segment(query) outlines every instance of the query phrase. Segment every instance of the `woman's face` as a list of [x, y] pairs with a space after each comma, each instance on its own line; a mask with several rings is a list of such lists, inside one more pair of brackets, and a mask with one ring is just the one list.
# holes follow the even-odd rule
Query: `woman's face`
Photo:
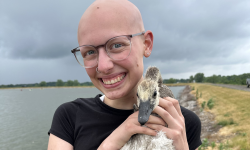
[[[152, 32], [148, 32], [144, 35], [136, 36], [131, 39], [132, 46], [130, 55], [124, 60], [120, 61], [115, 61], [110, 58], [107, 54], [104, 47], [100, 47], [98, 50], [99, 52], [98, 63], [95, 67], [91, 68], [87, 68], [86, 71], [95, 87], [105, 94], [108, 98], [113, 100], [115, 99], [130, 98], [136, 94], [138, 82], [142, 79], [143, 71], [143, 56], [145, 55], [145, 51], [151, 51], [152, 47], [150, 49], [145, 39], [148, 33], [150, 33], [152, 38]], [[85, 12], [79, 24], [78, 33], [78, 41], [79, 45], [91, 45], [96, 46], [101, 45], [105, 43], [110, 39], [116, 36], [125, 35], [135, 34], [143, 31], [138, 26], [142, 25], [134, 22], [135, 20], [128, 16], [121, 16], [125, 13], [118, 14], [113, 12], [113, 10], [109, 9], [106, 10], [104, 6], [99, 9], [94, 8], [93, 6], [93, 10], [90, 9], [89, 11]], [[112, 81], [112, 80], [116, 82], [112, 84], [107, 84]], [[98, 72], [95, 70], [98, 66]]]
[[[90, 68], [86, 69], [87, 73], [89, 76], [94, 85], [110, 99], [119, 99], [124, 97], [128, 97], [132, 95], [135, 95], [137, 87], [137, 83], [139, 82], [142, 77], [143, 71], [143, 61], [144, 49], [143, 38], [139, 36], [136, 36], [131, 39], [132, 46], [131, 47], [131, 52], [129, 56], [124, 60], [120, 61], [115, 61], [110, 58], [107, 54], [104, 48], [99, 48], [99, 58], [98, 65], [93, 68]], [[97, 66], [98, 68], [98, 73], [96, 70]], [[112, 84], [109, 84], [113, 82], [116, 82]], [[102, 43], [97, 43], [100, 44], [104, 44]], [[98, 36], [101, 37], [103, 36]]]

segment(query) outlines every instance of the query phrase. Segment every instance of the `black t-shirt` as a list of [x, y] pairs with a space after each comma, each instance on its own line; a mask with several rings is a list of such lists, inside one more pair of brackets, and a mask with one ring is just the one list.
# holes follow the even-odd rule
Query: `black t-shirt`
[[[56, 111], [54, 115], [51, 128], [48, 133], [51, 133], [73, 145], [74, 150], [96, 150], [103, 141], [121, 124], [133, 113], [133, 110], [121, 110], [113, 108], [107, 105], [101, 101], [99, 97], [103, 95], [98, 95], [94, 98], [80, 98], [70, 102], [65, 103], [59, 106]], [[190, 150], [196, 149], [201, 143], [200, 137], [201, 129], [201, 123], [199, 119], [196, 114], [189, 110], [182, 107], [181, 108], [182, 113], [185, 119], [187, 138]]]

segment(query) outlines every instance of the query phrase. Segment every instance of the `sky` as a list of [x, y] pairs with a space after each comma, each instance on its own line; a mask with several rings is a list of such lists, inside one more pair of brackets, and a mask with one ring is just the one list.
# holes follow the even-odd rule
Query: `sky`
[[[183, 78], [186, 79], [197, 73], [203, 73], [206, 77], [214, 74], [219, 75], [237, 75], [250, 72], [250, 0], [188, 0], [184, 1], [176, 0], [130, 0], [140, 9], [144, 23], [145, 30], [151, 30], [154, 35], [154, 44], [152, 53], [150, 57], [144, 59], [144, 71], [149, 66], [156, 66], [160, 69], [163, 79], [174, 78], [179, 79]], [[0, 0], [0, 85], [5, 84], [16, 84], [39, 83], [42, 81], [51, 82], [61, 78], [63, 81], [72, 80], [77, 80], [80, 82], [90, 81], [85, 69], [78, 64], [70, 50], [78, 46], [77, 37], [77, 31], [79, 20], [86, 9], [94, 0], [44, 0], [40, 1], [30, 0]]]

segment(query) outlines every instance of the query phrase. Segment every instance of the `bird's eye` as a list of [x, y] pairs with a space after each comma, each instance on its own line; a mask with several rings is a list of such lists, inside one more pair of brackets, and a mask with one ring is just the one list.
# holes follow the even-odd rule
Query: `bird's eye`
[[154, 92], [153, 96], [156, 97], [157, 93], [157, 91], [154, 91]]
[[137, 94], [138, 99], [139, 97], [137, 92]]

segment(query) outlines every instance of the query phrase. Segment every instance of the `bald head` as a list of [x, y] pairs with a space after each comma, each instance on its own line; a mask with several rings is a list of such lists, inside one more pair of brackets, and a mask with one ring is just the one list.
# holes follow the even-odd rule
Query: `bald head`
[[80, 21], [78, 29], [78, 41], [80, 45], [88, 44], [89, 40], [91, 40], [93, 44], [97, 43], [96, 38], [101, 36], [106, 40], [115, 36], [121, 35], [125, 35], [138, 33], [144, 31], [144, 27], [142, 19], [140, 12], [136, 6], [127, 0], [97, 0], [90, 5], [83, 15]]

